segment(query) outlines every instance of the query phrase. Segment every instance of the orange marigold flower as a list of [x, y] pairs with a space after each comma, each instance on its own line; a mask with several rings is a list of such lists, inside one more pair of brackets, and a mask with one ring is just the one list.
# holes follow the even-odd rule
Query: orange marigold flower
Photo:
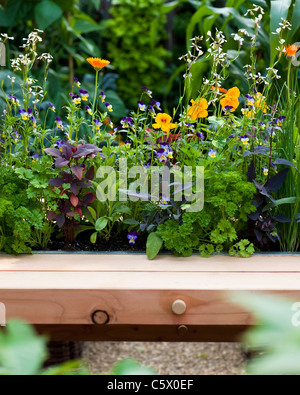
[[285, 47], [286, 51], [286, 56], [293, 57], [297, 52], [299, 48], [298, 46], [297, 48], [297, 46], [293, 44], [294, 45], [290, 45], [287, 47]]
[[88, 58], [87, 61], [89, 63], [93, 66], [96, 71], [100, 71], [101, 70], [105, 67], [110, 64], [110, 61], [99, 58]]
[[236, 87], [229, 89], [228, 91], [221, 101], [220, 101], [222, 108], [224, 108], [228, 106], [232, 107], [232, 108], [231, 112], [235, 111], [238, 107], [240, 103], [239, 102], [240, 90]]
[[208, 117], [208, 111], [207, 113], [208, 105], [207, 100], [203, 98], [202, 98], [195, 101], [193, 100], [191, 100], [192, 106], [188, 108], [187, 114], [191, 119], [192, 120], [196, 120], [200, 118], [204, 118]]
[[171, 116], [167, 115], [169, 114], [161, 113], [160, 113], [156, 116], [155, 121], [156, 123], [151, 126], [156, 129], [160, 129], [165, 132], [168, 133], [171, 129], [175, 129], [178, 125], [171, 122], [172, 120]]
[[226, 93], [228, 92], [227, 89], [219, 87], [214, 87], [214, 86], [209, 90], [215, 91], [215, 90], [221, 93], [227, 94]]

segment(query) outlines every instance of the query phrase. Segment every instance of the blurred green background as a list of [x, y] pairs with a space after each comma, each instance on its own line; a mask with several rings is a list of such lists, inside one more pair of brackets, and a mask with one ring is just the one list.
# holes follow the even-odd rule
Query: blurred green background
[[[44, 30], [43, 37], [44, 41], [40, 44], [39, 52], [50, 52], [54, 57], [48, 83], [48, 100], [54, 103], [58, 109], [63, 106], [75, 75], [82, 83], [83, 89], [93, 91], [94, 81], [94, 72], [85, 60], [89, 57], [102, 57], [111, 61], [111, 66], [105, 70], [101, 85], [107, 96], [107, 100], [115, 107], [114, 116], [116, 120], [128, 114], [129, 110], [135, 109], [141, 94], [141, 88], [145, 86], [154, 92], [154, 98], [161, 102], [165, 111], [171, 111], [183, 90], [183, 75], [185, 71], [185, 64], [177, 59], [188, 51], [191, 38], [197, 35], [205, 35], [210, 30], [214, 31], [215, 27], [224, 31], [228, 39], [225, 48], [229, 57], [235, 57], [238, 45], [231, 35], [241, 28], [245, 28], [251, 33], [255, 27], [252, 21], [244, 16], [248, 8], [253, 8], [253, 3], [262, 6], [265, 11], [263, 27], [260, 31], [257, 46], [259, 72], [270, 65], [270, 59], [274, 57], [275, 49], [278, 44], [278, 36], [270, 34], [277, 28], [282, 16], [290, 20], [294, 26], [287, 38], [288, 43], [300, 42], [300, 0], [233, 0], [221, 1], [201, 0], [17, 0], [0, 0], [0, 32], [16, 37], [14, 41], [9, 41], [7, 50], [10, 59], [19, 55], [23, 39], [35, 28]], [[244, 46], [239, 59], [231, 68], [228, 86], [238, 83], [242, 90], [247, 88], [243, 66], [249, 62], [250, 42]], [[201, 59], [192, 69], [194, 79], [192, 96], [196, 96], [204, 77], [210, 70], [210, 61]], [[0, 80], [7, 82], [10, 65], [5, 68], [0, 68]], [[35, 79], [42, 78], [38, 63], [33, 71]], [[284, 72], [287, 65], [282, 61], [280, 72]], [[203, 44], [205, 53], [206, 40]]]

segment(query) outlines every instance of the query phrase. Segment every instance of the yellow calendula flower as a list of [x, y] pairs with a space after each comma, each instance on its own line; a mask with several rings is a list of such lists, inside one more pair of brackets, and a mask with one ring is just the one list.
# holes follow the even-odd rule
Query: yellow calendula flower
[[240, 103], [239, 102], [240, 90], [236, 87], [229, 89], [228, 91], [223, 97], [220, 102], [223, 109], [226, 107], [232, 107], [231, 113], [232, 112], [234, 112], [238, 107]]
[[96, 71], [100, 71], [101, 70], [105, 67], [110, 64], [110, 61], [99, 58], [88, 58], [87, 61], [89, 63], [93, 66]]
[[154, 129], [160, 129], [165, 132], [167, 133], [170, 132], [171, 129], [174, 129], [179, 125], [172, 123], [172, 119], [170, 115], [163, 113], [161, 113], [157, 115], [155, 121], [156, 123], [152, 125]]
[[208, 105], [207, 100], [203, 98], [202, 98], [195, 101], [193, 100], [191, 100], [192, 106], [189, 107], [187, 113], [187, 115], [192, 119], [190, 120], [195, 120], [208, 117], [208, 111], [207, 113]]

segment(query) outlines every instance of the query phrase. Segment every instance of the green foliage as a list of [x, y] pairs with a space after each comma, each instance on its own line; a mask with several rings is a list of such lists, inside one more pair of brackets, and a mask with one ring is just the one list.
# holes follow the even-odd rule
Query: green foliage
[[247, 372], [251, 375], [299, 375], [300, 371], [300, 347], [299, 316], [298, 312], [299, 308], [299, 304], [287, 299], [281, 298], [280, 297], [249, 293], [234, 293], [231, 299], [233, 302], [242, 306], [252, 313], [256, 319], [257, 325], [251, 328], [241, 340], [246, 343], [251, 351], [253, 351], [253, 356], [248, 363], [247, 368]]
[[10, 321], [5, 332], [0, 331], [0, 375], [33, 375], [40, 371], [47, 355], [46, 352], [46, 339], [42, 337], [38, 337], [30, 326], [27, 325], [18, 321]]
[[163, 241], [161, 237], [156, 233], [150, 233], [149, 237], [148, 235], [147, 246], [147, 256], [149, 260], [152, 260], [157, 256], [161, 249], [163, 245]]
[[[90, 371], [82, 361], [70, 361], [47, 369], [43, 369], [43, 365], [46, 360], [48, 355], [47, 346], [48, 341], [45, 337], [37, 335], [31, 326], [19, 321], [9, 321], [5, 330], [0, 332], [0, 375], [11, 376], [27, 376], [31, 375], [52, 376], [64, 376], [91, 375]], [[136, 360], [128, 359], [116, 363], [108, 374], [111, 375], [152, 375], [157, 373], [152, 368], [140, 365]]]
[[247, 240], [241, 240], [241, 241], [232, 246], [230, 250], [229, 251], [229, 255], [238, 257], [247, 258], [253, 255], [255, 251], [255, 249], [254, 245]]
[[251, 183], [247, 182], [239, 172], [233, 171], [213, 175], [208, 181], [206, 192], [206, 201], [203, 211], [199, 213], [186, 213], [182, 215], [182, 220], [168, 220], [164, 224], [159, 225], [157, 233], [163, 239], [165, 248], [171, 251], [176, 255], [189, 256], [196, 251], [200, 251], [201, 257], [207, 257], [215, 253], [219, 253], [223, 250], [235, 252], [236, 255], [247, 257], [254, 253], [253, 245], [247, 246], [242, 243], [234, 246], [234, 241], [238, 239], [239, 233], [243, 228], [248, 219], [247, 215], [255, 211], [255, 207], [251, 203], [256, 189]]
[[105, 22], [105, 35], [109, 40], [107, 45], [108, 55], [120, 76], [118, 82], [118, 91], [123, 100], [131, 107], [135, 106], [140, 97], [140, 89], [144, 86], [159, 93], [166, 83], [166, 79], [164, 75], [166, 64], [167, 52], [163, 45], [163, 41], [166, 37], [165, 27], [166, 17], [164, 13], [164, 0], [126, 0], [122, 1], [114, 0], [110, 12], [113, 18]]

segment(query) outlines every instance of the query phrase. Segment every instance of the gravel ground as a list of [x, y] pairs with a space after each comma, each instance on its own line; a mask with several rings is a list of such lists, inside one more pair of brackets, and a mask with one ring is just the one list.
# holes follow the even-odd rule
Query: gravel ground
[[101, 343], [85, 343], [83, 357], [90, 367], [93, 374], [108, 372], [117, 361], [124, 359], [133, 358], [144, 365], [153, 367], [159, 375], [241, 375], [245, 374], [245, 366], [246, 356], [241, 344], [235, 343], [167, 343], [105, 342]]

